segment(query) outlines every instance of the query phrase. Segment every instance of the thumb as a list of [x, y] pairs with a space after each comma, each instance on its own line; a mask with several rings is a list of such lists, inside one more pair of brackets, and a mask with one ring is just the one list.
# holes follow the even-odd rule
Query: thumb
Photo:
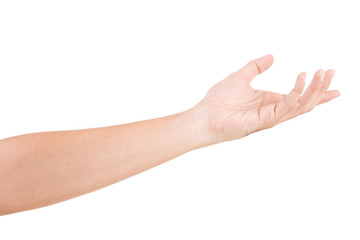
[[267, 54], [269, 55], [266, 55], [257, 59], [255, 59], [246, 64], [244, 67], [237, 71], [238, 75], [239, 74], [250, 82], [251, 80], [259, 74], [265, 71], [269, 68], [270, 68], [274, 61], [272, 54]]

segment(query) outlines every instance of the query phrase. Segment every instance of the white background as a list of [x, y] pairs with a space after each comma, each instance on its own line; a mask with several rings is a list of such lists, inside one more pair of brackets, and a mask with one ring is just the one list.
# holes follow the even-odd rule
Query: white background
[[0, 217], [0, 239], [271, 239], [360, 239], [360, 212], [359, 103], [358, 91], [360, 78], [358, 73], [360, 46], [359, 28], [360, 16], [355, 1], [122, 1], [0, 1], [0, 139], [16, 135], [33, 132], [107, 126], [163, 116], [188, 109], [199, 101], [210, 87], [254, 58], [270, 53], [276, 58], [273, 67], [253, 81], [253, 87], [286, 93], [291, 89], [298, 73], [304, 71], [308, 72], [308, 83], [316, 70], [334, 68], [337, 72], [330, 88], [340, 90], [342, 96], [306, 114], [268, 130], [256, 133], [240, 140], [220, 144], [191, 152], [169, 162], [106, 188], [62, 203], [39, 209]]

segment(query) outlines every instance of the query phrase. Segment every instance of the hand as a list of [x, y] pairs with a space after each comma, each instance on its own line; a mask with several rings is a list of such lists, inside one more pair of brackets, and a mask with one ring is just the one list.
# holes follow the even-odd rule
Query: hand
[[287, 95], [271, 92], [259, 90], [255, 90], [249, 85], [252, 79], [269, 68], [273, 63], [273, 56], [269, 54], [258, 59], [251, 61], [245, 66], [236, 72], [232, 73], [226, 78], [215, 85], [208, 91], [205, 97], [197, 106], [202, 109], [202, 113], [213, 138], [213, 143], [237, 139], [257, 131], [275, 126], [280, 123], [312, 110], [315, 106], [330, 101], [341, 94], [335, 90], [329, 91], [327, 90], [334, 75], [335, 71], [331, 70], [326, 71], [318, 70], [315, 74], [309, 86], [302, 96], [302, 94], [305, 84], [306, 73], [300, 73], [297, 78], [295, 85], [291, 92]]

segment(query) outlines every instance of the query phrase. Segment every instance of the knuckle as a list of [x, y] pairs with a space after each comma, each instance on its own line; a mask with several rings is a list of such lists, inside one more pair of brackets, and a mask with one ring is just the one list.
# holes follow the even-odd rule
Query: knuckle
[[293, 95], [297, 96], [301, 94], [301, 90], [297, 88], [294, 88], [291, 92], [290, 94]]
[[261, 73], [261, 69], [257, 62], [255, 60], [251, 60], [253, 61], [248, 62], [248, 64], [250, 67], [250, 68], [254, 74], [258, 74]]
[[310, 112], [311, 111], [310, 108], [306, 107], [302, 107], [300, 111], [300, 114], [304, 114]]
[[314, 85], [309, 85], [309, 89], [315, 92], [320, 90], [321, 86], [317, 84], [312, 84]]
[[312, 112], [311, 111], [315, 108], [313, 106], [309, 107], [306, 111], [306, 113]]

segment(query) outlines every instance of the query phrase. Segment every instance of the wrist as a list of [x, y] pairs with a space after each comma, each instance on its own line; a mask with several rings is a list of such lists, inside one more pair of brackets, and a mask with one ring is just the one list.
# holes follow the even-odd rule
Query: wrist
[[189, 127], [191, 131], [191, 136], [190, 134], [191, 141], [194, 141], [194, 149], [208, 146], [217, 143], [215, 134], [213, 134], [210, 128], [205, 106], [201, 105], [202, 104], [198, 104], [193, 107], [183, 112], [182, 113], [187, 122]]

